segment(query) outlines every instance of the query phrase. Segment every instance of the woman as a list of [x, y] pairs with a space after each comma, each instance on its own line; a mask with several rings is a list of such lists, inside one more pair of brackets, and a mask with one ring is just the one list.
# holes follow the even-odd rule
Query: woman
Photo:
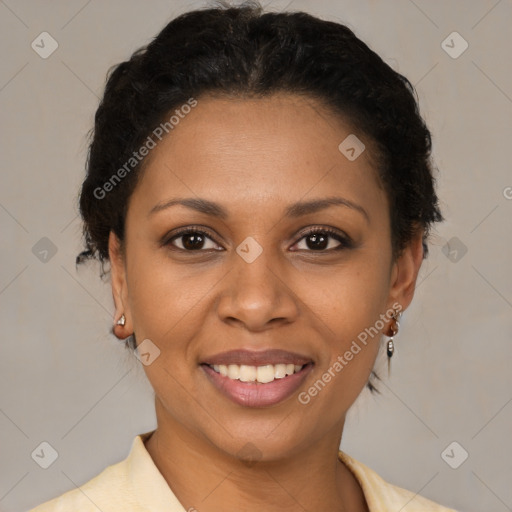
[[385, 335], [388, 359], [392, 357], [400, 315], [411, 303], [431, 224], [441, 220], [430, 162], [431, 140], [408, 80], [394, 71], [346, 27], [301, 13], [264, 13], [256, 3], [189, 12], [169, 23], [157, 37], [111, 73], [98, 111], [80, 201], [86, 246], [76, 262], [93, 257], [109, 263], [116, 311], [112, 332], [137, 354], [155, 393], [157, 429], [137, 436], [127, 459], [105, 470], [88, 483], [32, 510], [37, 511], [140, 511], [301, 510], [437, 512], [450, 510], [383, 480], [374, 472], [339, 449], [346, 414], [365, 385], [375, 389], [374, 364]]

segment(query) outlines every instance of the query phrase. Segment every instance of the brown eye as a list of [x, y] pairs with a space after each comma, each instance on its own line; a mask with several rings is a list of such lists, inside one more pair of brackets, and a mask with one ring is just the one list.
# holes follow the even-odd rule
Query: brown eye
[[[205, 250], [218, 250], [218, 246], [208, 233], [202, 230], [194, 229], [189, 228], [178, 233], [171, 237], [164, 245], [171, 245], [181, 250], [189, 252]], [[178, 245], [173, 242], [182, 240]], [[208, 248], [208, 242], [211, 242], [210, 246]]]
[[[331, 229], [323, 228], [317, 228], [304, 233], [298, 243], [303, 240], [305, 241], [305, 249], [313, 252], [332, 251], [350, 247], [350, 242], [346, 237]], [[332, 246], [333, 242], [329, 241], [333, 239], [339, 243]], [[299, 248], [299, 250], [304, 250], [304, 248]]]

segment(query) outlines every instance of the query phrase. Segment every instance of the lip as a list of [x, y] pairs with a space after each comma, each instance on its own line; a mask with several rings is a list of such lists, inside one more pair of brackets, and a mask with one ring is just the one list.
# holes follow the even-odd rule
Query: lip
[[202, 363], [208, 365], [228, 365], [232, 364], [254, 366], [284, 364], [305, 365], [314, 361], [311, 358], [295, 353], [279, 349], [272, 349], [256, 351], [243, 349], [238, 349], [225, 352], [206, 357]]
[[313, 368], [314, 364], [310, 361], [298, 372], [280, 379], [276, 379], [268, 383], [244, 382], [226, 377], [217, 372], [207, 364], [203, 363], [200, 366], [210, 381], [222, 394], [230, 399], [237, 404], [248, 407], [265, 407], [274, 405], [279, 403], [290, 397], [302, 384]]

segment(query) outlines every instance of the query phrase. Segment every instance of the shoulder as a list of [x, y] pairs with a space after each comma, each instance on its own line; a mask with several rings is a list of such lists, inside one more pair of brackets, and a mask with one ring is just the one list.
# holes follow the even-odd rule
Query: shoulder
[[165, 510], [169, 512], [183, 512], [181, 505], [154, 463], [145, 446], [145, 441], [151, 436], [154, 431], [150, 431], [139, 435], [134, 438], [131, 449], [127, 458], [108, 467], [95, 477], [84, 484], [30, 510], [29, 512], [90, 512], [122, 510], [128, 512], [145, 512], [149, 510]]
[[106, 468], [99, 474], [84, 484], [42, 504], [30, 510], [29, 512], [68, 512], [72, 510], [83, 512], [98, 512], [98, 510], [113, 510], [121, 503], [125, 503], [129, 497], [129, 489], [127, 489], [126, 466], [126, 462], [123, 461]]
[[399, 510], [402, 512], [457, 512], [456, 510], [445, 507], [415, 493], [389, 483], [382, 478], [373, 470], [339, 450], [339, 458], [352, 472], [360, 484], [369, 507], [370, 512], [380, 512], [383, 510]]
[[152, 503], [157, 511], [163, 502], [169, 503], [169, 495], [172, 494], [145, 448], [144, 442], [154, 431], [150, 431], [139, 435], [134, 438], [128, 456], [123, 460], [107, 467], [95, 477], [83, 484], [30, 510], [29, 512], [67, 512], [71, 511], [94, 512], [112, 510], [141, 511], [146, 510], [140, 503]]

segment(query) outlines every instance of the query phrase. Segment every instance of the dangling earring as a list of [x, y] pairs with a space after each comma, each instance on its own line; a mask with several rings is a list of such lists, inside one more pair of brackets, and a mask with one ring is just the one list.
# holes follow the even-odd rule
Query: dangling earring
[[123, 313], [120, 318], [116, 323], [116, 325], [119, 325], [124, 326], [125, 324], [125, 316]]
[[394, 352], [394, 342], [393, 338], [398, 334], [400, 328], [399, 319], [401, 315], [401, 312], [397, 312], [395, 311], [392, 318], [394, 322], [390, 325], [390, 329], [391, 333], [389, 334], [390, 338], [387, 343], [387, 347], [388, 369], [388, 378], [390, 374], [390, 361], [392, 356]]

